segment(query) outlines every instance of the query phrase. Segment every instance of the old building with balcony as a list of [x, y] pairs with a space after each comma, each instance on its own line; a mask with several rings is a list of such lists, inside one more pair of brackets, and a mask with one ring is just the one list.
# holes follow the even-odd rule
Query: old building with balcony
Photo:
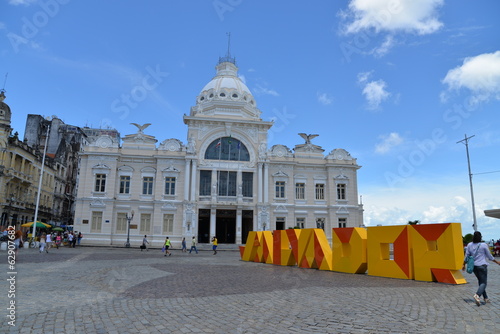
[[39, 147], [32, 147], [24, 141], [20, 141], [17, 134], [12, 135], [11, 120], [11, 108], [4, 102], [5, 92], [1, 90], [0, 95], [0, 206], [1, 214], [0, 222], [1, 226], [14, 225], [19, 225], [33, 220], [36, 206], [38, 192], [40, 187], [38, 220], [48, 222], [57, 217], [58, 210], [62, 210], [62, 205], [55, 200], [55, 191], [61, 188], [61, 179], [66, 167], [52, 159], [46, 159], [41, 187], [39, 185], [43, 154]]

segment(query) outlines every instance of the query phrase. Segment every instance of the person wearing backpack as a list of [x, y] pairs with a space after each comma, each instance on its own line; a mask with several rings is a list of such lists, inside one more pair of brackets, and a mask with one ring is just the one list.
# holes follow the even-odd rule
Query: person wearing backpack
[[482, 236], [479, 231], [475, 231], [473, 237], [472, 241], [466, 247], [465, 256], [463, 265], [462, 270], [464, 271], [466, 267], [468, 257], [473, 255], [474, 259], [474, 267], [473, 272], [478, 280], [479, 287], [473, 297], [477, 306], [481, 305], [480, 301], [480, 297], [482, 296], [485, 304], [490, 302], [487, 295], [486, 291], [487, 281], [487, 274], [488, 260], [492, 261], [500, 265], [500, 262], [496, 260], [492, 255], [487, 244], [481, 242]]

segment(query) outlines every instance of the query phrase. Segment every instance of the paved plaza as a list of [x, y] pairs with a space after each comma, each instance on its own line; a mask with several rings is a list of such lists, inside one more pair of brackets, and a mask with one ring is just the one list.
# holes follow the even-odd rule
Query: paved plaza
[[[171, 257], [165, 257], [158, 248], [142, 252], [137, 248], [88, 247], [51, 249], [49, 253], [40, 254], [36, 249], [21, 249], [16, 263], [15, 298], [9, 298], [9, 269], [6, 263], [6, 252], [2, 251], [2, 293], [0, 298], [2, 314], [0, 333], [277, 333], [498, 333], [500, 329], [500, 266], [492, 263], [489, 268], [489, 292], [492, 303], [477, 307], [472, 298], [477, 282], [473, 275], [465, 274], [470, 284], [453, 285], [357, 275], [263, 264], [240, 261], [239, 251], [225, 250], [222, 244], [217, 255], [213, 255], [208, 246], [197, 254], [183, 253], [175, 248]], [[15, 300], [15, 327], [8, 325], [7, 310], [10, 300]]]

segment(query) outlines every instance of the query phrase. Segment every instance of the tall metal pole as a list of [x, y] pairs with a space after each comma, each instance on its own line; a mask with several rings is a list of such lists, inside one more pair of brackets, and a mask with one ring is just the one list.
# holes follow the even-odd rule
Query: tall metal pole
[[33, 226], [33, 231], [32, 233], [33, 241], [35, 241], [36, 235], [36, 225], [38, 217], [39, 205], [41, 192], [43, 176], [44, 171], [45, 159], [47, 149], [48, 141], [50, 130], [50, 125], [49, 123], [47, 130], [44, 149], [43, 151], [42, 164], [40, 172], [39, 182], [37, 195]]
[[464, 143], [466, 147], [467, 160], [468, 164], [469, 179], [470, 183], [471, 201], [472, 205], [473, 221], [473, 227], [474, 231], [477, 231], [477, 222], [476, 218], [475, 207], [473, 189], [472, 176], [470, 164], [470, 160], [468, 147], [468, 143], [469, 139], [473, 138], [475, 136], [473, 135], [469, 137], [465, 134], [465, 136], [464, 140], [459, 141], [456, 143]]

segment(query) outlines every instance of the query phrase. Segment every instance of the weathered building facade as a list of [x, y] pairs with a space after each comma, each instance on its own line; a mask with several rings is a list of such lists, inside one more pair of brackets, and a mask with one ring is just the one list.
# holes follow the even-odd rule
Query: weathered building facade
[[[24, 141], [20, 141], [16, 135], [11, 135], [11, 108], [4, 102], [5, 96], [3, 90], [0, 94], [0, 205], [1, 214], [0, 225], [5, 226], [10, 225], [19, 227], [23, 223], [33, 221], [35, 213], [38, 192], [40, 191], [38, 210], [38, 221], [49, 222], [55, 219], [59, 219], [63, 211], [62, 203], [55, 200], [56, 194], [64, 185], [63, 181], [66, 170], [64, 165], [50, 158], [45, 160], [45, 166], [43, 170], [43, 176], [41, 186], [39, 182], [42, 168], [43, 148], [30, 146]], [[39, 135], [43, 141], [46, 136], [46, 131]]]
[[363, 209], [358, 200], [357, 171], [360, 167], [345, 149], [334, 149], [325, 155], [322, 148], [310, 142], [316, 135], [300, 134], [305, 142], [294, 147], [293, 151], [284, 145], [268, 146], [268, 132], [274, 123], [263, 120], [250, 89], [238, 78], [235, 58], [225, 57], [219, 60], [216, 76], [202, 89], [188, 115], [183, 116], [187, 128], [187, 139], [185, 143], [177, 139], [167, 139], [158, 143], [156, 138], [145, 133], [149, 124], [139, 125], [137, 133], [123, 137], [123, 143], [107, 135], [98, 136], [91, 141], [82, 154], [75, 219], [75, 230], [84, 232], [86, 244], [123, 245], [129, 236], [132, 245], [139, 245], [144, 235], [155, 245], [160, 246], [167, 235], [175, 242], [195, 235], [200, 243], [208, 243], [215, 234], [220, 243], [245, 244], [248, 231], [317, 227], [325, 229], [327, 237], [331, 238], [331, 227], [357, 227], [363, 225]]

